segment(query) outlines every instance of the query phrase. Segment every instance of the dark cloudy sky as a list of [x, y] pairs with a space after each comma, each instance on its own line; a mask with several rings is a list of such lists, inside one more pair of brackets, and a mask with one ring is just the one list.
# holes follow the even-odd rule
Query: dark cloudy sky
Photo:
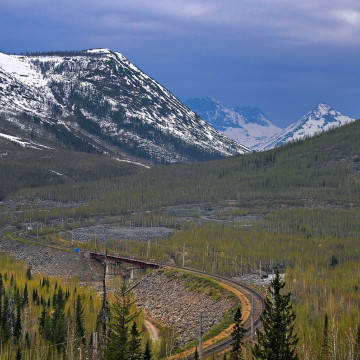
[[46, 50], [66, 50], [104, 47], [121, 52], [144, 71], [168, 88], [182, 100], [191, 97], [212, 96], [230, 106], [259, 106], [276, 125], [284, 126], [295, 120], [319, 102], [326, 102], [349, 116], [360, 117], [360, 0], [354, 0], [192, 0], [142, 0], [0, 0], [0, 51], [11, 52]]

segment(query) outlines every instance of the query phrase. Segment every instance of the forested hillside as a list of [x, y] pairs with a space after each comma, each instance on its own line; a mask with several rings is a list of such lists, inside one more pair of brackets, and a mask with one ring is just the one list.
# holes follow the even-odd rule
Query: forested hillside
[[[100, 159], [108, 159], [98, 157], [98, 162], [93, 162], [96, 179], [102, 178], [102, 180], [81, 182], [82, 177], [61, 185], [41, 187], [25, 190], [18, 195], [6, 193], [8, 197], [19, 196], [35, 199], [37, 198], [63, 202], [75, 202], [88, 204], [71, 210], [73, 215], [77, 213], [84, 216], [98, 212], [107, 214], [126, 213], [136, 210], [156, 209], [164, 206], [234, 200], [239, 201], [241, 206], [277, 206], [283, 204], [303, 206], [339, 204], [346, 207], [359, 204], [359, 181], [360, 159], [359, 149], [360, 120], [314, 138], [288, 144], [279, 148], [260, 153], [203, 163], [163, 166], [158, 166], [127, 177], [119, 176], [133, 171], [120, 169], [113, 173], [112, 166], [106, 171], [98, 171], [99, 165], [106, 166]], [[10, 189], [15, 180], [8, 176], [10, 169], [16, 166], [10, 157], [4, 156], [0, 159], [1, 189]], [[25, 172], [33, 172], [33, 164], [38, 164], [38, 159], [34, 157], [27, 166], [22, 169], [21, 177], [29, 180], [20, 184], [24, 187], [34, 186], [32, 177]], [[64, 154], [60, 152], [51, 170], [62, 173], [64, 164], [69, 165]], [[66, 216], [66, 211], [61, 215], [61, 210], [57, 210], [54, 216]], [[44, 185], [41, 179], [37, 185]]]
[[[299, 336], [298, 352], [301, 359], [319, 359], [326, 350], [329, 359], [354, 359], [356, 334], [359, 326], [360, 279], [359, 274], [360, 251], [358, 240], [360, 236], [359, 218], [360, 192], [360, 120], [311, 139], [292, 143], [266, 152], [203, 163], [152, 167], [137, 173], [119, 171], [116, 176], [112, 176], [111, 165], [98, 173], [97, 164], [101, 164], [102, 156], [94, 155], [94, 161], [86, 160], [92, 172], [77, 179], [54, 185], [41, 183], [33, 184], [21, 180], [17, 189], [5, 195], [1, 210], [1, 224], [9, 229], [4, 235], [17, 237], [30, 219], [40, 227], [21, 235], [29, 240], [68, 246], [72, 244], [72, 229], [101, 222], [106, 225], [165, 226], [175, 229], [170, 238], [147, 242], [119, 238], [99, 244], [94, 238], [85, 243], [78, 241], [76, 245], [85, 249], [108, 248], [110, 252], [118, 252], [161, 261], [171, 261], [211, 272], [232, 276], [259, 271], [260, 263], [263, 271], [271, 272], [277, 268], [284, 272], [288, 290], [293, 293], [294, 308], [297, 314], [295, 329]], [[71, 153], [63, 152], [58, 160], [52, 160], [50, 169], [59, 172], [72, 166]], [[7, 156], [2, 156], [0, 163], [2, 169], [9, 165]], [[2, 175], [2, 186], [9, 188], [10, 179]], [[324, 340], [326, 314], [328, 318], [328, 329]], [[30, 156], [28, 166], [38, 162]], [[25, 177], [29, 168], [24, 166], [22, 170]]]

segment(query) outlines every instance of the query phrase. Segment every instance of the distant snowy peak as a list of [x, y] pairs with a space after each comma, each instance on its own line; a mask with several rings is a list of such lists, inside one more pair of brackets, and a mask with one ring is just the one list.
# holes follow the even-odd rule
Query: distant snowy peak
[[254, 150], [259, 150], [262, 143], [266, 141], [272, 136], [282, 130], [274, 125], [263, 113], [258, 107], [228, 107], [215, 99], [208, 97], [205, 98], [195, 98], [186, 100], [185, 104], [218, 130], [228, 137]]
[[268, 142], [264, 144], [263, 149], [270, 149], [281, 145], [287, 142], [301, 139], [305, 137], [310, 137], [327, 130], [355, 121], [354, 119], [344, 115], [327, 104], [321, 103], [315, 107], [304, 115], [298, 120], [290, 125], [279, 133], [273, 136]]
[[160, 162], [182, 162], [212, 159], [252, 152], [248, 148], [233, 141], [216, 130], [183, 104], [168, 90], [138, 68], [120, 53], [105, 49], [91, 49], [82, 51], [68, 52], [54, 52], [26, 55], [7, 55], [0, 52], [0, 132], [9, 135], [8, 139], [18, 138], [27, 143], [33, 138], [36, 143], [51, 146], [69, 147], [83, 151], [95, 151], [108, 153], [115, 156], [130, 154], [135, 156]]

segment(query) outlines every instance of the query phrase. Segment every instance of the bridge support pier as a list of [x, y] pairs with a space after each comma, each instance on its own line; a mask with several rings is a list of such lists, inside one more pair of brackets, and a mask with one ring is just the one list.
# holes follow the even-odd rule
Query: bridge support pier
[[130, 271], [130, 281], [133, 281], [137, 279], [143, 275], [145, 274], [146, 269], [142, 268], [131, 268]]

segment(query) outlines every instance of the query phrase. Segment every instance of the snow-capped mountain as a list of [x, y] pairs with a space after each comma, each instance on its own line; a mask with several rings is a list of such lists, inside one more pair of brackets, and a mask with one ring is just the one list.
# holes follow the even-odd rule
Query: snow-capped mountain
[[319, 133], [330, 129], [336, 127], [344, 125], [353, 121], [355, 121], [355, 119], [348, 117], [326, 104], [321, 103], [309, 111], [298, 120], [290, 125], [274, 136], [261, 146], [264, 150], [277, 147], [287, 142], [313, 136]]
[[213, 98], [208, 97], [206, 98], [199, 98], [189, 99], [184, 102], [185, 104], [218, 130], [228, 137], [243, 145], [255, 150], [262, 149], [258, 146], [271, 138], [275, 134], [282, 130], [273, 124], [262, 112], [259, 108], [253, 107], [228, 107]]
[[118, 156], [130, 155], [162, 162], [180, 162], [218, 158], [251, 152], [247, 148], [226, 137], [217, 131], [182, 103], [166, 89], [126, 59], [122, 54], [105, 49], [94, 49], [76, 52], [60, 52], [25, 55], [7, 55], [0, 52], [0, 127], [1, 139], [15, 137], [18, 142], [39, 148], [43, 146], [54, 147], [69, 147], [78, 150], [103, 152]]

